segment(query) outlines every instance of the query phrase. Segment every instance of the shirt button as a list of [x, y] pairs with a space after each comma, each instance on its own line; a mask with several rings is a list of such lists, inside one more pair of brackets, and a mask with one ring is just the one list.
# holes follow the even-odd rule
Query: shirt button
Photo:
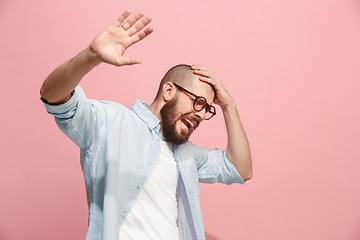
[[149, 164], [153, 164], [153, 161], [150, 161]]
[[127, 213], [127, 210], [123, 210], [123, 213]]
[[137, 185], [137, 188], [140, 189], [141, 189], [141, 185]]

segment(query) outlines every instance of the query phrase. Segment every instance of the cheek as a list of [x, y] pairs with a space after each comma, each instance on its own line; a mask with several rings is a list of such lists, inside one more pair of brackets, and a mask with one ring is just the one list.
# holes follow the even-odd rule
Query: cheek
[[177, 103], [175, 107], [177, 114], [178, 112], [178, 117], [182, 115], [187, 114], [193, 111], [193, 106], [194, 102], [187, 96], [184, 94], [181, 94], [177, 100]]
[[181, 118], [182, 115], [190, 114], [189, 113], [193, 112], [193, 105], [191, 103], [187, 102], [185, 103], [177, 108], [177, 112]]

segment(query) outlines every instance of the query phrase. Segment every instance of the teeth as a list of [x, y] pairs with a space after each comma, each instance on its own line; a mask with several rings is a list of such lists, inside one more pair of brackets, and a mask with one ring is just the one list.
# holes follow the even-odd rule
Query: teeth
[[186, 126], [187, 125], [182, 122], [181, 123], [184, 124], [182, 125], [186, 127], [186, 129], [190, 129]]
[[195, 125], [190, 121], [188, 119], [185, 119], [191, 126], [192, 127]]

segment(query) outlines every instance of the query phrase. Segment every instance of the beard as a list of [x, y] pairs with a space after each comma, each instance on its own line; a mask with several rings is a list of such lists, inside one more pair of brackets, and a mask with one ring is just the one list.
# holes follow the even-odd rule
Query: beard
[[[167, 102], [160, 111], [161, 119], [162, 119], [161, 126], [162, 134], [166, 141], [174, 144], [179, 145], [187, 142], [189, 138], [192, 133], [198, 126], [200, 122], [198, 117], [194, 116], [190, 113], [186, 114], [181, 114], [180, 117], [177, 117], [179, 114], [176, 108], [177, 102], [177, 98], [175, 97]], [[181, 121], [188, 126], [188, 132], [181, 128], [179, 132], [176, 128], [177, 121]], [[186, 123], [185, 119], [189, 120], [194, 124], [191, 126], [187, 123]]]

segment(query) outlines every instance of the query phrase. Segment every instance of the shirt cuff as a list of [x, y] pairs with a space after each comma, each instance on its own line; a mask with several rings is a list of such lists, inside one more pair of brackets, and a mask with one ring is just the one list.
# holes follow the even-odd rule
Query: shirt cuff
[[240, 175], [235, 167], [232, 163], [228, 158], [226, 154], [226, 151], [223, 152], [224, 155], [226, 168], [228, 172], [228, 177], [226, 180], [227, 184], [236, 183], [244, 184], [245, 182]]
[[71, 118], [74, 114], [79, 100], [79, 96], [83, 91], [80, 86], [78, 86], [74, 89], [74, 93], [68, 101], [62, 104], [58, 105], [51, 105], [47, 103], [43, 102], [45, 107], [47, 112], [52, 115], [59, 119], [67, 119]]

